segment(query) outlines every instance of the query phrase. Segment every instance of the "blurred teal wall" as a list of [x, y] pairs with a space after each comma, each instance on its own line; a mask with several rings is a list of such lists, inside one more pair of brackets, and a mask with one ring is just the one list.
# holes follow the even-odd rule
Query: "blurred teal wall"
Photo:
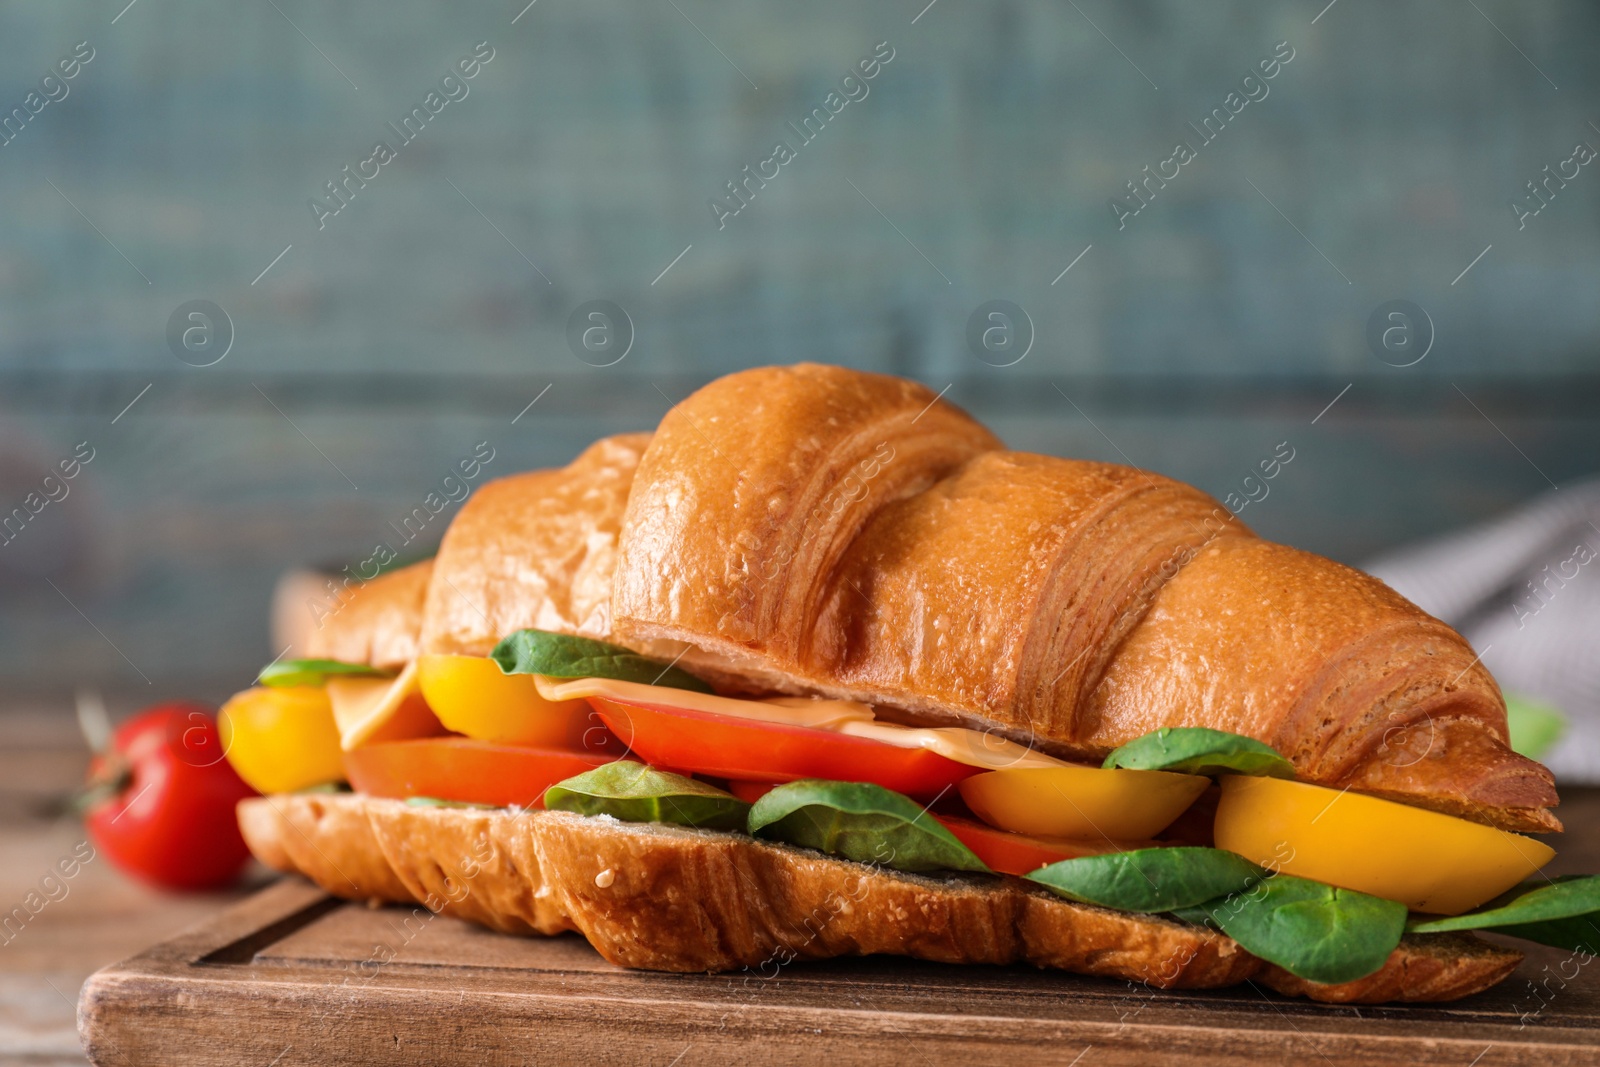
[[[1600, 467], [1600, 167], [1569, 162], [1579, 141], [1600, 147], [1600, 15], [1591, 3], [1279, 2], [761, 2], [311, 3], [301, 0], [63, 2], [7, 5], [0, 17], [0, 199], [0, 513], [56, 495], [0, 546], [0, 681], [62, 693], [78, 680], [163, 695], [181, 684], [214, 695], [243, 684], [267, 657], [267, 595], [285, 565], [362, 560], [481, 441], [495, 450], [484, 476], [563, 462], [597, 434], [652, 426], [669, 405], [712, 376], [744, 366], [815, 358], [912, 375], [976, 412], [1016, 447], [1140, 464], [1250, 502], [1240, 516], [1264, 534], [1354, 561], [1384, 546], [1471, 520]], [[594, 299], [624, 308], [635, 332], [625, 360], [573, 352], [568, 317]], [[1025, 358], [969, 346], [969, 318], [991, 299], [1019, 305], [1033, 328]], [[1393, 299], [1420, 305], [1433, 325], [1427, 357], [1406, 367], [1412, 349], [1369, 345], [1368, 319]], [[205, 367], [227, 330], [173, 314], [196, 299], [220, 306], [234, 334], [225, 358]], [[1266, 487], [1243, 481], [1285, 441], [1295, 457]], [[69, 482], [59, 473], [81, 442], [94, 453]], [[94, 57], [59, 78], [81, 41]], [[368, 164], [382, 140], [395, 158]], [[1195, 158], [1171, 165], [1179, 140]]]

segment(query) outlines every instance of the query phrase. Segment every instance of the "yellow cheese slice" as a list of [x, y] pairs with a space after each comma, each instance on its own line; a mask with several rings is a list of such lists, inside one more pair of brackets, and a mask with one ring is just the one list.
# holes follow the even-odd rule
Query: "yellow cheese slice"
[[865, 723], [853, 722], [844, 724], [838, 731], [847, 735], [863, 737], [902, 747], [928, 749], [953, 761], [992, 770], [1072, 766], [1066, 762], [996, 734], [958, 727], [915, 728], [887, 722], [874, 721]]
[[748, 700], [603, 678], [563, 679], [535, 676], [540, 695], [551, 702], [598, 697], [652, 704], [794, 726], [833, 730], [850, 721], [871, 722], [874, 716], [870, 706], [856, 701], [780, 697], [769, 700]]
[[325, 685], [340, 737], [341, 750], [350, 751], [364, 744], [442, 734], [443, 729], [421, 695], [416, 662], [411, 662], [396, 678], [348, 677], [331, 676]]
[[876, 720], [871, 706], [857, 701], [798, 697], [780, 697], [761, 700], [740, 699], [603, 678], [563, 679], [535, 676], [539, 692], [545, 699], [555, 701], [596, 697], [673, 707], [782, 725], [830, 730], [901, 747], [927, 749], [959, 763], [991, 769], [1068, 766], [1065, 762], [995, 734], [957, 727], [917, 728]]

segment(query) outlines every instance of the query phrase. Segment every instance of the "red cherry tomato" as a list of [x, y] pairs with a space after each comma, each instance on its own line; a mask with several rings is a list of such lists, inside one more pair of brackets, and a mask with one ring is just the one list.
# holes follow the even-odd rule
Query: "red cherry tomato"
[[1057, 838], [1038, 837], [997, 829], [973, 820], [951, 815], [935, 814], [935, 818], [987, 865], [997, 872], [1021, 876], [1057, 861], [1139, 848], [1155, 847], [1155, 841], [1119, 843], [1079, 841]]
[[86, 814], [87, 829], [94, 844], [122, 870], [161, 887], [182, 890], [200, 890], [221, 887], [236, 879], [250, 856], [236, 821], [235, 807], [239, 800], [256, 795], [227, 762], [214, 718], [208, 709], [198, 704], [175, 702], [153, 706], [121, 724], [113, 735], [110, 751], [95, 757], [90, 766], [91, 793], [105, 791], [111, 795], [93, 800]]
[[344, 754], [344, 766], [350, 785], [357, 792], [379, 797], [402, 798], [417, 796], [500, 806], [542, 807], [542, 794], [553, 784], [616, 759], [613, 755], [506, 745], [452, 736], [370, 744]]
[[611, 731], [645, 761], [655, 766], [726, 779], [778, 782], [810, 778], [873, 783], [914, 797], [933, 797], [983, 768], [965, 765], [924, 749], [905, 748], [823, 729], [792, 726], [652, 704], [593, 697], [589, 700]]

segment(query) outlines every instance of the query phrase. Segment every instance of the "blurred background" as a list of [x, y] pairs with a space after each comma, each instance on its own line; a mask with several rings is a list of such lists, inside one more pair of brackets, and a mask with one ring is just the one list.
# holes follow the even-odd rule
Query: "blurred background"
[[[565, 462], [596, 435], [652, 426], [670, 405], [712, 377], [741, 367], [815, 359], [914, 376], [985, 419], [1015, 448], [1138, 464], [1208, 489], [1262, 534], [1354, 563], [1492, 517], [1600, 471], [1600, 169], [1587, 164], [1600, 140], [1600, 10], [1588, 3], [1286, 2], [770, 2], [551, 0], [448, 4], [76, 0], [8, 6], [0, 17], [0, 227], [0, 641], [0, 681], [66, 712], [80, 683], [135, 699], [226, 696], [269, 659], [268, 601], [286, 567], [358, 565], [483, 441], [494, 454], [480, 479]], [[404, 546], [425, 553], [455, 503]]]

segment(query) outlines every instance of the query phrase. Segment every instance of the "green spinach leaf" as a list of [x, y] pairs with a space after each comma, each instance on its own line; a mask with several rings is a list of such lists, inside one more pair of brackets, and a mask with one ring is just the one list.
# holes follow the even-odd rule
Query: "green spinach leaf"
[[391, 677], [393, 672], [381, 670], [367, 665], [323, 659], [300, 659], [273, 662], [263, 669], [258, 676], [258, 684], [271, 687], [322, 686], [330, 676], [350, 676]]
[[525, 628], [508, 635], [497, 644], [491, 655], [505, 674], [536, 674], [556, 678], [574, 678], [595, 677], [709, 693], [713, 691], [707, 683], [679, 668], [650, 659], [622, 647], [586, 638]]
[[634, 761], [618, 760], [565, 780], [550, 787], [543, 796], [546, 809], [571, 811], [586, 815], [607, 815], [629, 822], [655, 822], [716, 829], [744, 829], [750, 805], [724, 791], [694, 779], [656, 769]]
[[1565, 734], [1568, 724], [1566, 716], [1555, 705], [1508, 693], [1505, 698], [1510, 745], [1515, 752], [1533, 759], [1540, 759]]
[[1293, 764], [1269, 746], [1255, 739], [1212, 729], [1191, 727], [1168, 727], [1152, 731], [1112, 751], [1103, 762], [1103, 767], [1142, 770], [1159, 770], [1204, 775], [1231, 773], [1292, 779], [1295, 775]]
[[749, 812], [748, 827], [751, 833], [826, 852], [859, 862], [872, 863], [907, 871], [946, 869], [985, 872], [990, 869], [920, 805], [905, 796], [873, 784], [807, 779], [779, 786], [758, 799]]
[[1211, 919], [1209, 910], [1202, 904], [1172, 909], [1169, 915], [1173, 918], [1199, 926], [1206, 926], [1214, 929], [1215, 925]]
[[1404, 904], [1279, 873], [1261, 881], [1248, 891], [1211, 901], [1200, 906], [1213, 924], [1251, 953], [1308, 980], [1325, 983], [1341, 983], [1365, 977], [1382, 967], [1404, 933], [1407, 911]]
[[1206, 847], [1162, 847], [1076, 858], [1050, 864], [1025, 876], [1068, 899], [1128, 911], [1155, 913], [1193, 906], [1245, 890], [1267, 875], [1264, 870], [1232, 852]]
[[1581, 950], [1591, 956], [1600, 955], [1600, 914], [1590, 912], [1563, 918], [1536, 922], [1512, 924], [1487, 928], [1492, 932], [1515, 937], [1566, 950], [1575, 951]]
[[1408, 931], [1422, 934], [1464, 930], [1488, 930], [1566, 949], [1582, 949], [1593, 954], [1600, 954], [1600, 876], [1562, 876], [1554, 879], [1521, 884], [1475, 911], [1463, 915], [1433, 919], [1418, 917], [1408, 923]]

